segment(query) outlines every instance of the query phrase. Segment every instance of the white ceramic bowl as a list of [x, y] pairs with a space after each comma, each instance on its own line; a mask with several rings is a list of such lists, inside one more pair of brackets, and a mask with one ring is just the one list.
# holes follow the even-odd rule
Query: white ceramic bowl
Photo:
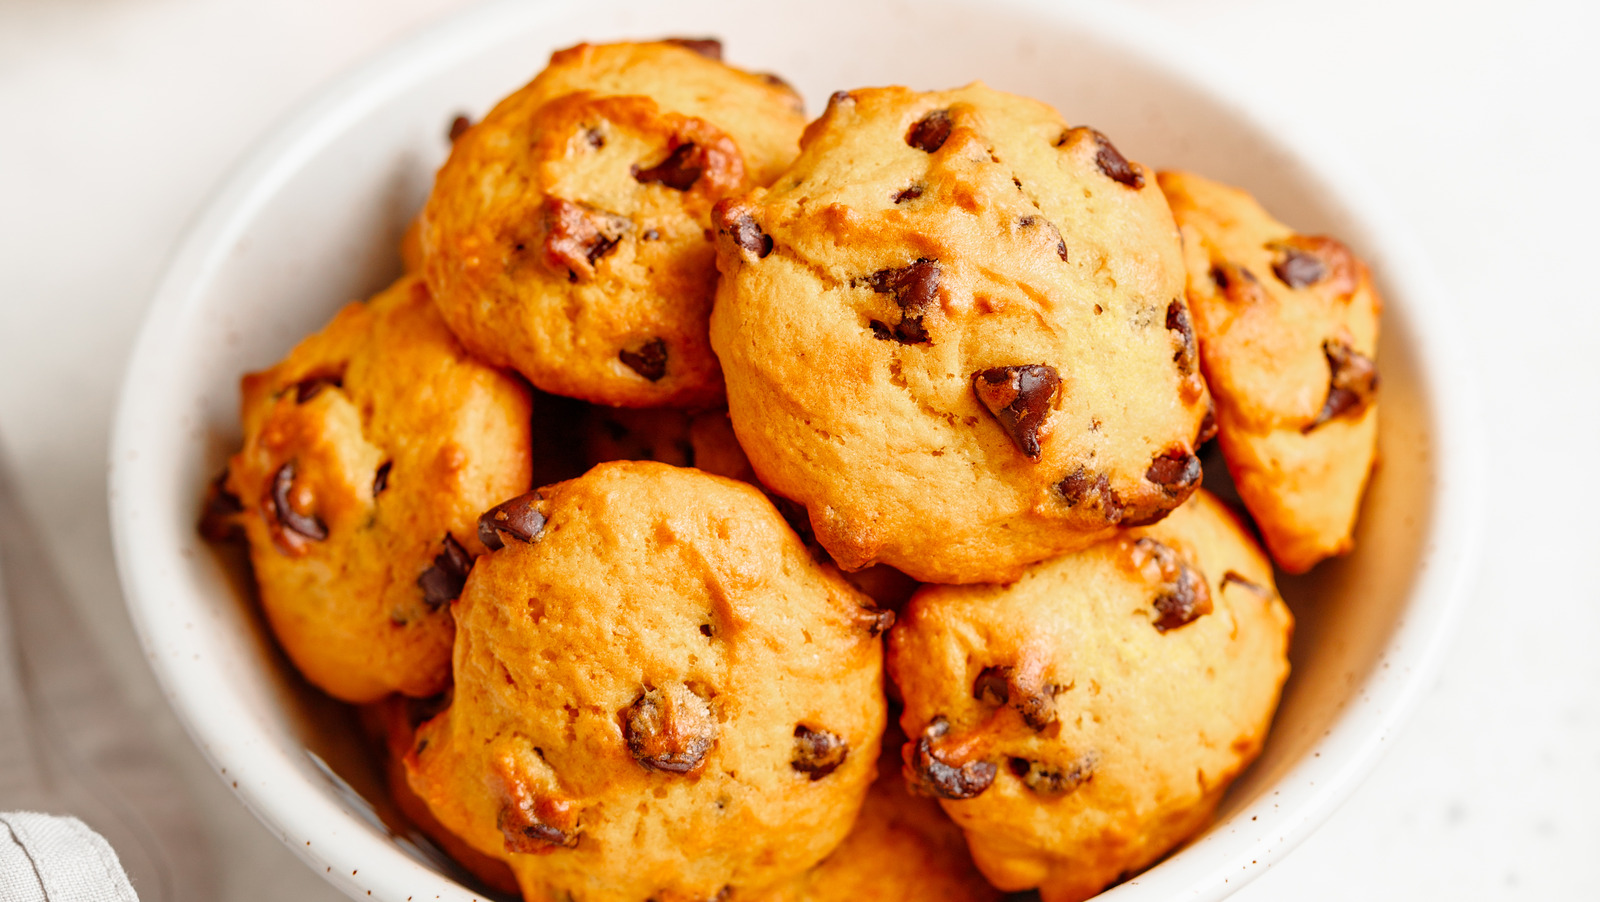
[[1369, 491], [1355, 555], [1282, 585], [1298, 620], [1290, 681], [1264, 755], [1229, 793], [1211, 829], [1160, 865], [1107, 894], [1117, 900], [1220, 898], [1283, 855], [1324, 819], [1368, 771], [1437, 659], [1466, 578], [1480, 519], [1479, 438], [1462, 346], [1424, 261], [1381, 197], [1336, 157], [1314, 127], [1254, 99], [1248, 78], [1195, 59], [1159, 26], [1115, 9], [1062, 3], [810, 0], [802, 4], [589, 2], [485, 6], [393, 49], [338, 84], [271, 136], [215, 197], [191, 230], [159, 289], [128, 372], [112, 449], [111, 490], [117, 557], [134, 621], [172, 704], [211, 762], [244, 802], [314, 869], [357, 898], [467, 900], [480, 896], [452, 881], [450, 865], [383, 827], [378, 782], [355, 747], [344, 710], [304, 687], [272, 645], [237, 581], [196, 536], [194, 523], [205, 484], [237, 442], [237, 383], [241, 373], [270, 364], [346, 302], [372, 293], [398, 273], [397, 237], [421, 203], [446, 149], [443, 129], [458, 110], [478, 115], [541, 68], [551, 50], [583, 40], [706, 34], [724, 37], [730, 62], [780, 73], [803, 90], [814, 112], [836, 88], [891, 83], [944, 88], [977, 79], [1051, 102], [1071, 121], [1100, 127], [1130, 156], [1157, 167], [1187, 167], [1248, 188], [1301, 231], [1338, 234], [1370, 261], [1387, 304], [1380, 364], [1384, 377], [1380, 468]]

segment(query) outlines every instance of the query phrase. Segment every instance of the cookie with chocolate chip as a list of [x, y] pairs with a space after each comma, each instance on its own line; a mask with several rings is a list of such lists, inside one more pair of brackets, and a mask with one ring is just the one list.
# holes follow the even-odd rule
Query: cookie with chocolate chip
[[651, 460], [681, 467], [693, 467], [712, 474], [751, 483], [755, 483], [755, 476], [731, 426], [726, 411], [718, 409], [694, 412], [673, 408], [632, 409], [593, 407], [582, 429], [585, 456], [590, 465], [616, 460]]
[[484, 508], [527, 490], [530, 484], [529, 392], [518, 379], [471, 357], [445, 326], [420, 278], [407, 276], [366, 303], [353, 303], [271, 369], [245, 376], [242, 385], [243, 447], [230, 461], [225, 488], [240, 504], [233, 520], [244, 528], [266, 618], [290, 659], [312, 683], [342, 700], [367, 703], [392, 692], [430, 696], [448, 686], [453, 629], [449, 609], [481, 547], [475, 521]]
[[904, 774], [914, 790], [937, 799], [965, 832], [974, 858], [990, 881], [1005, 891], [1038, 887], [1045, 902], [1076, 902], [1151, 864], [1205, 825], [1225, 789], [1260, 750], [1286, 674], [1291, 617], [1274, 588], [1271, 565], [1231, 510], [1202, 490], [1158, 524], [1126, 531], [1095, 546], [1033, 566], [1010, 586], [925, 587], [913, 598], [890, 634], [888, 670], [904, 697]]
[[510, 863], [526, 897], [608, 900], [739, 898], [793, 878], [825, 857], [846, 835], [871, 781], [885, 719], [881, 651], [868, 600], [814, 560], [759, 489], [744, 483], [655, 462], [618, 461], [489, 511], [481, 522], [492, 552], [476, 561], [456, 609], [455, 686], [452, 706], [421, 728], [416, 749], [406, 760], [411, 784], [443, 824], [478, 849]]
[[470, 349], [494, 364], [514, 367], [542, 390], [612, 406], [705, 405], [721, 400], [723, 380], [705, 335], [717, 274], [709, 231], [711, 210], [720, 198], [765, 184], [793, 158], [804, 121], [797, 95], [781, 81], [725, 66], [712, 52], [715, 41], [581, 45], [557, 52], [544, 72], [458, 136], [424, 210], [419, 236], [425, 275], [450, 326]]
[[1278, 566], [1291, 573], [1304, 572], [1320, 560], [1349, 551], [1361, 499], [1376, 455], [1378, 373], [1375, 362], [1381, 304], [1366, 266], [1338, 239], [1300, 234], [1275, 219], [1249, 193], [1187, 173], [1163, 172], [1157, 177], [1184, 235], [1188, 293], [1203, 371], [1215, 398], [1218, 441], [1238, 489]]
[[919, 580], [944, 583], [1007, 581], [1030, 563], [1093, 543], [1119, 526], [1157, 521], [1192, 492], [1202, 477], [1194, 448], [1209, 401], [1193, 356], [1177, 230], [1150, 171], [1127, 160], [1101, 132], [1069, 125], [1042, 103], [976, 86], [933, 94], [893, 88], [840, 92], [806, 132], [798, 161], [770, 187], [723, 202], [715, 215], [720, 283], [710, 336], [725, 372], [733, 426], [761, 481], [805, 508], [818, 540], [846, 570], [886, 562]]

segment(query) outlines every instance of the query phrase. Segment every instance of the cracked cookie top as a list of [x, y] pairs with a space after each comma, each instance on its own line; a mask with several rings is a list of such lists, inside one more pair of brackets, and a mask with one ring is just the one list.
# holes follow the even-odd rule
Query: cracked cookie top
[[1184, 500], [1201, 479], [1194, 451], [1208, 404], [1183, 293], [1183, 268], [1176, 227], [1151, 171], [1126, 159], [1103, 133], [1069, 125], [1049, 106], [977, 85], [936, 94], [891, 87], [838, 93], [804, 135], [800, 157], [772, 186], [720, 203], [715, 218], [720, 283], [710, 336], [727, 377], [730, 416], [755, 469], [765, 484], [806, 507], [819, 542], [848, 570], [884, 561], [925, 582], [959, 583], [1011, 580], [1029, 563], [1088, 544], [1119, 526], [1153, 522]]
[[803, 123], [798, 95], [780, 80], [721, 64], [716, 41], [581, 45], [553, 54], [549, 68], [457, 137], [424, 211], [418, 235], [424, 273], [450, 326], [471, 350], [493, 363], [517, 369], [541, 390], [615, 406], [700, 405], [715, 403], [722, 395], [722, 378], [705, 336], [717, 273], [708, 228], [716, 200], [764, 184], [792, 159]]

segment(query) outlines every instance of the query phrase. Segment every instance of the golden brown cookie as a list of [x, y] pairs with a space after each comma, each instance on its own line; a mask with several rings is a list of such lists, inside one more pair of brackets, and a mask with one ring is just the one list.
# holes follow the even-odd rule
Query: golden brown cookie
[[501, 893], [516, 894], [519, 890], [514, 875], [503, 861], [483, 854], [449, 831], [434, 817], [424, 801], [412, 791], [407, 780], [402, 759], [413, 749], [417, 727], [448, 704], [448, 696], [443, 695], [428, 699], [415, 699], [394, 695], [361, 709], [362, 718], [369, 731], [379, 740], [384, 774], [391, 799], [404, 817], [459, 864], [489, 887]]
[[921, 581], [955, 583], [1010, 580], [1031, 563], [1108, 536], [1115, 525], [1155, 521], [1187, 497], [1201, 478], [1195, 443], [1207, 405], [1183, 298], [1183, 268], [1176, 227], [1149, 170], [1128, 161], [1098, 131], [1068, 127], [1055, 111], [1037, 102], [976, 86], [924, 95], [899, 87], [839, 93], [803, 137], [801, 157], [773, 186], [720, 205], [717, 217], [720, 284], [710, 335], [727, 377], [729, 406], [736, 432], [762, 482], [806, 507], [818, 540], [847, 570], [887, 562]]
[[998, 902], [1002, 894], [988, 883], [973, 863], [962, 833], [934, 801], [908, 793], [899, 768], [899, 749], [905, 737], [891, 727], [879, 765], [879, 774], [849, 835], [831, 855], [797, 879], [760, 898], [759, 902], [851, 902], [866, 900], [911, 900], [918, 902]]
[[708, 231], [712, 206], [721, 198], [765, 183], [793, 158], [803, 121], [797, 95], [780, 81], [734, 69], [681, 41], [635, 44], [581, 45], [555, 53], [545, 71], [457, 137], [424, 211], [420, 236], [426, 276], [446, 319], [467, 346], [490, 362], [515, 368], [542, 390], [615, 406], [706, 405], [721, 400], [722, 377], [705, 335], [717, 275]]
[[638, 409], [593, 407], [584, 428], [585, 453], [590, 464], [619, 460], [651, 460], [681, 467], [694, 467], [712, 474], [755, 484], [755, 475], [734, 433], [726, 411], [718, 409], [694, 412], [671, 408]]
[[1360, 502], [1375, 457], [1377, 422], [1375, 355], [1381, 306], [1366, 266], [1335, 238], [1301, 235], [1275, 220], [1246, 192], [1182, 172], [1163, 172], [1158, 177], [1184, 235], [1189, 297], [1205, 375], [1215, 399], [1219, 443], [1237, 487], [1278, 566], [1291, 573], [1303, 572], [1322, 559], [1349, 551]]
[[458, 605], [454, 702], [423, 728], [407, 766], [411, 783], [442, 823], [485, 853], [507, 859], [529, 899], [701, 900], [760, 891], [797, 875], [827, 855], [847, 833], [871, 780], [885, 717], [878, 617], [843, 579], [817, 565], [760, 491], [744, 483], [653, 462], [611, 462], [487, 512], [481, 522], [499, 549], [477, 561]]
[[529, 488], [529, 393], [517, 378], [471, 358], [446, 328], [419, 278], [405, 277], [368, 302], [349, 305], [322, 331], [302, 341], [280, 364], [242, 379], [243, 448], [230, 460], [227, 490], [243, 502], [240, 514], [267, 618], [288, 656], [312, 683], [346, 702], [372, 702], [391, 692], [428, 697], [448, 686], [453, 629], [449, 609], [475, 554], [481, 553], [474, 520], [483, 509]]
[[1161, 522], [1033, 567], [1012, 586], [924, 587], [890, 633], [889, 668], [905, 699], [905, 774], [917, 790], [936, 797], [963, 829], [978, 866], [996, 886], [1010, 891], [1038, 886], [1045, 902], [1073, 902], [1090, 897], [1124, 874], [1149, 865], [1204, 826], [1226, 787], [1259, 751], [1286, 674], [1291, 617], [1275, 592], [1270, 564], [1232, 513], [1203, 490]]

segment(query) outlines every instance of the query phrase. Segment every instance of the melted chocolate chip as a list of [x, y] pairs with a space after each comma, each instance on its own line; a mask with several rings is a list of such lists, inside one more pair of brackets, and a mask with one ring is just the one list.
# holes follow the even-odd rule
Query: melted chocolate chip
[[535, 798], [523, 790], [513, 803], [501, 809], [497, 818], [497, 826], [503, 836], [506, 851], [523, 854], [538, 854], [550, 852], [557, 848], [574, 848], [578, 842], [578, 832], [576, 828], [576, 807], [571, 801]]
[[1124, 157], [1104, 134], [1092, 129], [1091, 131], [1097, 148], [1095, 158], [1096, 165], [1103, 174], [1119, 183], [1136, 190], [1144, 186], [1144, 178], [1141, 172]]
[[472, 127], [472, 122], [470, 118], [463, 114], [458, 114], [452, 119], [447, 133], [449, 141], [453, 144]]
[[[867, 282], [875, 292], [890, 294], [902, 311], [902, 319], [889, 333], [897, 340], [904, 344], [926, 343], [930, 338], [923, 324], [923, 316], [937, 301], [941, 271], [939, 261], [923, 258], [904, 267], [882, 269], [867, 277]], [[875, 326], [874, 333], [879, 334]]]
[[723, 50], [721, 40], [713, 38], [668, 38], [664, 42], [685, 48], [706, 58], [720, 62], [723, 58]]
[[548, 196], [542, 210], [544, 237], [542, 243], [545, 263], [556, 273], [565, 272], [571, 281], [591, 277], [599, 260], [613, 252], [623, 236], [632, 229], [632, 222], [624, 217], [608, 213], [586, 205]]
[[1208, 397], [1207, 408], [1200, 424], [1194, 444], [1197, 449], [1214, 438], [1218, 432], [1215, 405]]
[[1161, 580], [1161, 587], [1152, 603], [1159, 616], [1152, 624], [1161, 633], [1187, 625], [1199, 617], [1211, 612], [1212, 604], [1209, 589], [1203, 577], [1169, 546], [1150, 538], [1140, 538], [1135, 544], [1136, 551], [1155, 564]]
[[894, 610], [872, 607], [861, 607], [856, 610], [854, 617], [855, 623], [871, 637], [875, 638], [885, 633], [893, 626], [897, 618]]
[[1159, 486], [1168, 494], [1173, 496], [1186, 495], [1198, 485], [1202, 477], [1201, 463], [1198, 457], [1184, 448], [1172, 448], [1155, 457], [1145, 475], [1146, 479]]
[[1220, 583], [1221, 589], [1226, 589], [1229, 585], [1237, 584], [1250, 591], [1263, 597], [1269, 597], [1272, 593], [1265, 587], [1248, 579], [1235, 571], [1229, 570], [1224, 573]]
[[1085, 506], [1098, 508], [1108, 524], [1117, 524], [1124, 516], [1124, 505], [1116, 492], [1110, 487], [1107, 475], [1103, 473], [1093, 473], [1081, 465], [1057, 483], [1056, 488], [1068, 506], [1074, 508]]
[[646, 342], [635, 350], [624, 350], [619, 353], [619, 360], [642, 377], [652, 382], [658, 381], [665, 376], [667, 370], [668, 350], [664, 340], [657, 338]]
[[947, 140], [952, 130], [952, 122], [949, 109], [941, 109], [927, 113], [913, 124], [906, 134], [905, 141], [910, 146], [929, 153], [937, 152]]
[[993, 782], [998, 770], [994, 763], [983, 761], [970, 761], [955, 767], [940, 758], [933, 742], [948, 732], [948, 723], [942, 718], [936, 718], [908, 751], [906, 775], [909, 789], [917, 793], [953, 800], [972, 799], [982, 794]]
[[1284, 284], [1293, 289], [1299, 289], [1320, 282], [1327, 274], [1327, 268], [1319, 258], [1308, 252], [1288, 246], [1280, 246], [1279, 254], [1272, 264], [1272, 271]]
[[1091, 779], [1093, 775], [1098, 756], [1089, 753], [1066, 767], [1047, 767], [1042, 763], [1018, 757], [1011, 758], [1008, 763], [1010, 771], [1021, 780], [1027, 788], [1037, 794], [1049, 796], [1058, 796], [1073, 791]]
[[208, 541], [215, 542], [231, 541], [243, 536], [243, 529], [237, 518], [244, 508], [239, 498], [227, 489], [228, 470], [224, 469], [209, 484], [202, 507], [202, 513], [197, 527], [200, 535]]
[[335, 375], [318, 375], [304, 379], [295, 384], [295, 396], [297, 404], [303, 404], [315, 398], [324, 388], [333, 387], [342, 387], [342, 377]]
[[1010, 437], [1017, 448], [1030, 460], [1038, 460], [1042, 452], [1040, 435], [1047, 421], [1051, 404], [1060, 386], [1060, 379], [1054, 367], [1042, 364], [988, 368], [975, 374], [972, 381], [976, 395]]
[[701, 769], [717, 738], [716, 721], [707, 702], [680, 684], [667, 691], [652, 688], [646, 689], [621, 715], [628, 750], [638, 763], [648, 770], [684, 775], [695, 773]]
[[724, 208], [724, 214], [721, 218], [721, 226], [732, 238], [736, 246], [762, 260], [771, 253], [774, 247], [773, 239], [761, 229], [747, 208]]
[[585, 140], [589, 147], [596, 150], [603, 149], [606, 143], [605, 134], [596, 128], [590, 127], [585, 130], [584, 135]]
[[893, 203], [898, 205], [921, 197], [925, 190], [922, 185], [912, 185], [895, 193], [892, 198]]
[[372, 494], [375, 499], [386, 490], [388, 484], [389, 475], [392, 468], [392, 461], [386, 461], [377, 468], [372, 485]]
[[288, 496], [293, 487], [296, 473], [294, 460], [282, 465], [274, 475], [271, 491], [271, 509], [275, 519], [282, 528], [310, 540], [322, 541], [328, 538], [328, 528], [319, 518], [295, 511]]
[[1233, 303], [1251, 303], [1263, 300], [1263, 291], [1256, 276], [1247, 268], [1226, 263], [1213, 265], [1211, 272], [1212, 279], [1222, 293], [1225, 299]]
[[1019, 675], [1016, 668], [1008, 665], [991, 665], [983, 669], [973, 683], [973, 697], [986, 704], [997, 706], [1008, 705], [1017, 711], [1027, 725], [1037, 733], [1057, 720], [1053, 699], [1059, 690], [1056, 686], [1043, 685], [1035, 679], [1028, 679]]
[[812, 781], [817, 781], [829, 775], [846, 761], [849, 750], [848, 744], [838, 735], [825, 730], [813, 730], [803, 725], [796, 725], [794, 732], [794, 748], [790, 765], [797, 771], [807, 774]]
[[1360, 417], [1372, 402], [1379, 384], [1379, 378], [1374, 360], [1356, 351], [1343, 341], [1330, 339], [1323, 342], [1323, 349], [1330, 368], [1329, 391], [1323, 406], [1314, 421], [1301, 430], [1306, 433], [1339, 416]]
[[704, 154], [695, 142], [686, 142], [674, 148], [662, 162], [653, 167], [643, 168], [636, 164], [630, 169], [634, 179], [642, 184], [657, 183], [677, 191], [687, 191], [698, 181], [705, 168]]
[[443, 540], [443, 551], [434, 558], [433, 562], [418, 578], [416, 583], [422, 591], [425, 603], [431, 608], [437, 610], [459, 597], [473, 564], [473, 559], [450, 534], [446, 533]]
[[1173, 358], [1180, 373], [1185, 376], [1193, 373], [1196, 366], [1198, 353], [1193, 329], [1187, 308], [1182, 300], [1174, 299], [1169, 303], [1166, 316], [1166, 328], [1176, 333], [1180, 340], [1180, 348], [1174, 352]]
[[536, 543], [542, 535], [547, 520], [538, 507], [543, 497], [536, 491], [518, 496], [492, 508], [478, 518], [478, 534], [481, 542], [491, 550], [499, 550], [504, 547], [504, 540], [508, 538], [528, 544]]

